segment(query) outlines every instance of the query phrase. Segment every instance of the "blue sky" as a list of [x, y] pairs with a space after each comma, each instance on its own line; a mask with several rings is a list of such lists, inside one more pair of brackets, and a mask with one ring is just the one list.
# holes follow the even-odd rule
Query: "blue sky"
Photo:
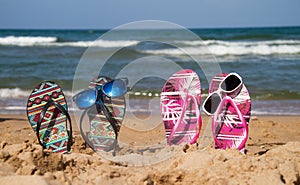
[[64, 29], [68, 28], [75, 29], [100, 29], [113, 28], [122, 24], [134, 21], [147, 20], [160, 20], [173, 22], [189, 28], [204, 28], [227, 27], [250, 27], [273, 26], [300, 26], [300, 0], [184, 0], [150, 0], [146, 1], [140, 0], [110, 0], [102, 2], [101, 0], [0, 0], [0, 28], [53, 29]]

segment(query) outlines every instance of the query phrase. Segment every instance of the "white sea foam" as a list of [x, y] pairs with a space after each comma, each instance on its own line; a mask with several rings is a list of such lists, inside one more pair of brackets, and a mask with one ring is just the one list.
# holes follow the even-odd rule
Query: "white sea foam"
[[[198, 55], [209, 55], [213, 54], [217, 56], [233, 55], [234, 56], [254, 54], [259, 55], [287, 54], [300, 54], [300, 40], [281, 40], [259, 41], [229, 41], [215, 40], [191, 41], [184, 40], [180, 41], [173, 41], [181, 46], [181, 48], [177, 48], [163, 49], [154, 50], [150, 49], [141, 51], [141, 52], [149, 54], [177, 55], [183, 55], [187, 54]], [[104, 48], [121, 47], [136, 45], [140, 42], [136, 40], [103, 40], [87, 41], [65, 42], [58, 42], [58, 37], [26, 36], [8, 36], [6, 37], [0, 37], [0, 45], [23, 46], [65, 47], [100, 47]]]
[[233, 45], [240, 46], [244, 46], [263, 45], [287, 45], [285, 44], [292, 45], [298, 45], [300, 44], [300, 40], [278, 40], [260, 41], [239, 41], [235, 42], [231, 41], [213, 40], [203, 40], [191, 41], [184, 40], [180, 41], [174, 41], [174, 43], [183, 44], [189, 46], [200, 46], [217, 45], [231, 46]]
[[35, 36], [37, 37], [31, 36], [22, 36], [18, 37], [14, 36], [8, 36], [6, 37], [0, 37], [0, 45], [9, 45], [26, 46], [30, 46], [42, 44], [49, 43], [53, 43], [57, 41], [57, 38], [55, 37], [47, 37]]
[[286, 54], [300, 54], [300, 41], [294, 40], [280, 40], [266, 41], [244, 42], [235, 42], [212, 40], [205, 41], [174, 41], [184, 44], [181, 48], [175, 48], [155, 50], [145, 50], [141, 52], [152, 54], [175, 55], [184, 55], [188, 54], [193, 55], [209, 55], [213, 54], [217, 56], [234, 55], [232, 56], [247, 55], [251, 54], [256, 55], [263, 55]]
[[57, 42], [59, 38], [55, 37], [43, 37], [39, 36], [35, 37], [31, 36], [22, 36], [18, 37], [14, 36], [8, 36], [6, 37], [0, 37], [0, 45], [22, 46], [39, 46], [60, 47], [68, 46], [73, 47], [102, 47], [104, 48], [109, 47], [107, 48], [114, 47], [124, 47], [138, 44], [138, 41], [134, 40], [114, 40], [116, 41], [110, 40], [104, 40], [86, 41], [66, 42]]
[[30, 91], [29, 93], [29, 91], [22, 90], [19, 88], [4, 88], [0, 89], [0, 98], [20, 98], [29, 96]]
[[69, 42], [59, 43], [55, 43], [56, 46], [65, 46], [82, 47], [124, 47], [138, 44], [138, 41], [132, 40], [118, 40], [114, 41], [102, 40], [96, 40], [94, 41], [87, 41]]
[[1, 110], [9, 110], [16, 111], [20, 110], [24, 110], [27, 108], [24, 106], [8, 106], [6, 107], [0, 107]]
[[[31, 91], [27, 90], [23, 90], [19, 88], [4, 88], [0, 89], [0, 98], [21, 98], [28, 97], [30, 95]], [[72, 97], [72, 92], [70, 91], [64, 91], [65, 96], [68, 97]]]

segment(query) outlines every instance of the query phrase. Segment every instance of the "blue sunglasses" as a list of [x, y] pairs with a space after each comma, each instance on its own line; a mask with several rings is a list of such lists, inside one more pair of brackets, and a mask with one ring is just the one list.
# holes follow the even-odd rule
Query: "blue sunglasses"
[[116, 79], [101, 85], [96, 86], [94, 89], [91, 89], [85, 90], [75, 95], [72, 99], [76, 104], [79, 109], [87, 109], [96, 104], [103, 104], [103, 95], [104, 95], [110, 98], [116, 98], [125, 95], [128, 90], [127, 83], [128, 85], [128, 79], [126, 78], [119, 78], [121, 79]]
[[[99, 85], [98, 85], [93, 89], [91, 89], [85, 90], [75, 95], [72, 99], [76, 104], [79, 109], [85, 109], [80, 119], [80, 131], [86, 142], [93, 148], [93, 144], [92, 144], [84, 133], [83, 131], [82, 124], [83, 118], [85, 114], [89, 111], [94, 109], [89, 109], [95, 104], [97, 111], [99, 110], [102, 111], [105, 116], [111, 125], [115, 133], [116, 137], [116, 142], [117, 144], [118, 130], [119, 130], [117, 121], [113, 117], [112, 113], [104, 103], [104, 98], [105, 96], [109, 98], [116, 98], [121, 97], [126, 94], [126, 93], [129, 89], [127, 86], [128, 82], [128, 78], [119, 78], [121, 79], [116, 79], [106, 83]], [[112, 154], [114, 155], [115, 150]], [[116, 147], [116, 144], [113, 146]]]

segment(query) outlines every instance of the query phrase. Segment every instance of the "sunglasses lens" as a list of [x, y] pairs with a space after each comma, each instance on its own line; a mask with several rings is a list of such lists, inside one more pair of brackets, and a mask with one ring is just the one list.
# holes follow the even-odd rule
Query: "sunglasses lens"
[[127, 88], [126, 84], [123, 80], [117, 79], [115, 80], [114, 80], [110, 82], [105, 84], [102, 89], [103, 89], [103, 92], [108, 96], [112, 98], [115, 97], [119, 97], [123, 95], [127, 92]]
[[81, 109], [85, 109], [91, 107], [96, 101], [96, 97], [97, 97], [95, 89], [88, 89], [90, 90], [86, 90], [77, 95], [76, 99], [75, 97], [75, 102], [78, 108]]
[[216, 111], [221, 101], [221, 97], [216, 93], [212, 94], [211, 94], [206, 101], [204, 107], [207, 112], [211, 114], [214, 114]]
[[241, 80], [238, 76], [234, 75], [229, 75], [229, 76], [225, 78], [225, 79], [221, 84], [221, 89], [225, 91], [229, 92], [234, 90], [241, 85], [242, 81]]

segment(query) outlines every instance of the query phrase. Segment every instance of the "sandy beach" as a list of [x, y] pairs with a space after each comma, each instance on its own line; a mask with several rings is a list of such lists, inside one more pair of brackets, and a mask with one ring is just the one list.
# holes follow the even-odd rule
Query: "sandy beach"
[[[300, 185], [300, 0], [202, 1], [96, 1], [35, 1], [0, 0], [0, 185], [183, 185]], [[216, 147], [212, 132], [219, 136]], [[231, 146], [241, 149], [214, 149]], [[212, 127], [211, 112], [216, 118]], [[202, 114], [202, 125], [199, 119]], [[182, 145], [167, 145], [178, 143]], [[196, 143], [191, 145], [184, 142]]]
[[[178, 152], [165, 160], [152, 165], [138, 166], [110, 161], [104, 158], [87, 147], [81, 137], [76, 124], [74, 122], [74, 138], [75, 142], [71, 154], [56, 154], [42, 149], [38, 144], [35, 134], [28, 123], [26, 115], [0, 115], [0, 180], [1, 184], [16, 184], [20, 185], [25, 184], [75, 184], [73, 185], [82, 184], [300, 184], [300, 116], [264, 116], [252, 117], [249, 127], [249, 139], [247, 143], [247, 154], [245, 155], [235, 150], [213, 150], [212, 139], [206, 148], [201, 148], [200, 138], [197, 145], [191, 145], [179, 146]], [[145, 139], [148, 135], [158, 139], [164, 135], [161, 132], [164, 126], [159, 126], [156, 130], [150, 132], [144, 133]], [[134, 131], [123, 126], [121, 132], [123, 138], [130, 138]], [[205, 125], [203, 125], [201, 132], [204, 133]], [[209, 118], [204, 117], [204, 124]], [[138, 136], [141, 140], [144, 137]]]

